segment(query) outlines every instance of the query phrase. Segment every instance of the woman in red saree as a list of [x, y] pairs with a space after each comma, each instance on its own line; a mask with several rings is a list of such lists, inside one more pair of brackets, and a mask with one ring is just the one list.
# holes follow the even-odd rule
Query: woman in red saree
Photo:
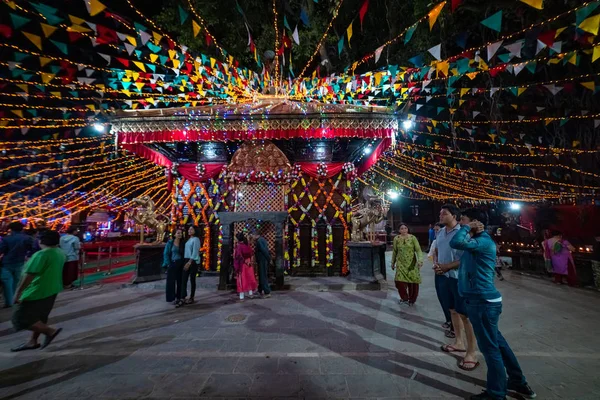
[[236, 235], [237, 243], [234, 252], [234, 270], [236, 275], [237, 285], [237, 291], [242, 302], [247, 292], [249, 298], [253, 298], [253, 293], [257, 288], [257, 282], [255, 276], [254, 269], [251, 263], [251, 260], [253, 253], [252, 249], [249, 245], [247, 239], [243, 233], [239, 233]]

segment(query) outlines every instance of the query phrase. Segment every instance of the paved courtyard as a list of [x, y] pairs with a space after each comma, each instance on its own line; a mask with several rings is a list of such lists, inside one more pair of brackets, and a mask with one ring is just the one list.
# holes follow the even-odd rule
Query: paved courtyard
[[[396, 290], [331, 292], [301, 291], [276, 292], [271, 299], [236, 302], [233, 295], [202, 287], [197, 297], [198, 304], [177, 310], [164, 301], [164, 292], [151, 287], [124, 288], [108, 285], [60, 294], [50, 322], [65, 329], [49, 349], [12, 354], [8, 350], [24, 340], [26, 333], [13, 333], [10, 326], [10, 313], [4, 309], [0, 314], [0, 399], [84, 399], [185, 398], [274, 399], [278, 398], [429, 399], [464, 398], [480, 392], [485, 382], [485, 363], [471, 374], [460, 370], [454, 357], [438, 350], [445, 340], [441, 326], [442, 316], [435, 294], [430, 263], [423, 268], [424, 281], [417, 305], [411, 308], [398, 306]], [[506, 281], [498, 283], [506, 304], [500, 326], [515, 351], [532, 386], [540, 399], [600, 399], [600, 393], [600, 294], [552, 285], [543, 281], [506, 273]]]

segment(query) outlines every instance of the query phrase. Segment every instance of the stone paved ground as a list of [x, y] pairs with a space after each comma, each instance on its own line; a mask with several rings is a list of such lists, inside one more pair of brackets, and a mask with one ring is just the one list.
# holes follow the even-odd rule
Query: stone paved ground
[[[378, 292], [278, 292], [270, 299], [236, 303], [230, 294], [202, 288], [196, 305], [177, 310], [165, 303], [161, 290], [104, 286], [61, 294], [52, 316], [53, 323], [64, 328], [64, 332], [48, 350], [11, 354], [7, 349], [21, 342], [25, 334], [10, 331], [9, 312], [1, 311], [0, 317], [0, 399], [51, 399], [228, 398], [273, 399], [277, 398], [430, 399], [462, 398], [480, 391], [485, 379], [485, 364], [472, 374], [456, 368], [456, 359], [438, 350], [444, 342], [440, 309], [435, 296], [430, 265], [425, 265], [421, 295], [415, 308], [402, 308], [397, 303], [397, 294], [393, 290]], [[538, 399], [600, 399], [600, 334], [600, 296], [596, 293], [554, 286], [542, 281], [507, 273], [507, 281], [498, 283], [506, 301], [500, 327], [517, 354], [532, 386], [538, 391]], [[230, 316], [245, 318], [240, 322], [228, 322]]]

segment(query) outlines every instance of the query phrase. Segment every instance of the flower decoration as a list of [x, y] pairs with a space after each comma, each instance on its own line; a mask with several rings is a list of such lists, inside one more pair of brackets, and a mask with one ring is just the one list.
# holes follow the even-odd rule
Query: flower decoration
[[204, 165], [200, 163], [199, 162], [196, 166], [196, 171], [198, 175], [199, 178], [203, 177], [205, 175], [206, 171], [206, 169]]
[[326, 178], [328, 173], [328, 168], [326, 163], [322, 162], [317, 166], [317, 172], [318, 176], [322, 178]]

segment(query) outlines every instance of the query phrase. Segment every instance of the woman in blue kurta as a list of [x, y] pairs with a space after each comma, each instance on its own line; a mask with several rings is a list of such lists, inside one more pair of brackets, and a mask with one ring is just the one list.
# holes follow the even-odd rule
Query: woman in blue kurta
[[163, 257], [163, 267], [167, 268], [166, 293], [166, 302], [174, 302], [178, 308], [182, 303], [181, 291], [182, 293], [182, 279], [184, 252], [184, 242], [182, 229], [177, 229], [172, 237], [165, 246]]

